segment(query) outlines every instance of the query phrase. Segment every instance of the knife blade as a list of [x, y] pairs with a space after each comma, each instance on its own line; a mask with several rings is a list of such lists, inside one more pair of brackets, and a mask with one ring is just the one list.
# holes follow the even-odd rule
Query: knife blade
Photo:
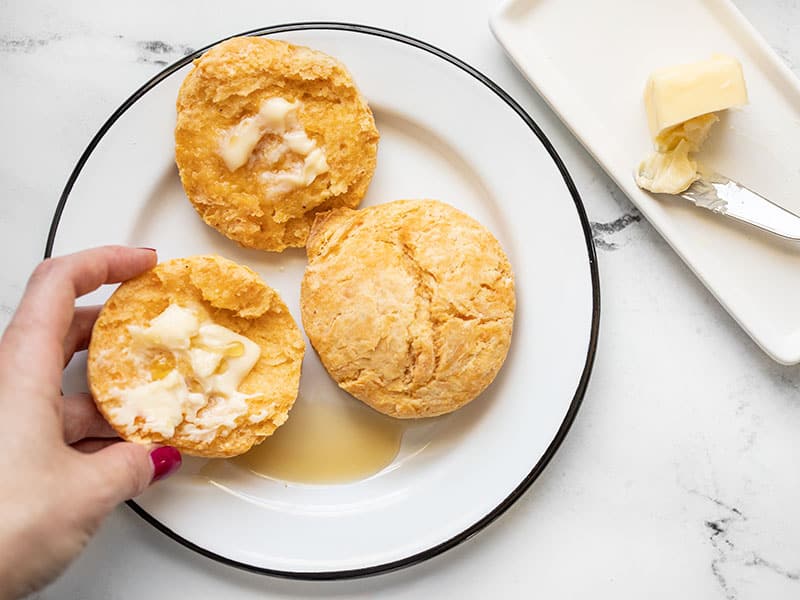
[[702, 173], [701, 178], [696, 181], [686, 190], [679, 195], [683, 198], [692, 202], [697, 206], [713, 212], [754, 226], [773, 234], [792, 240], [800, 240], [800, 216], [785, 209], [737, 182], [717, 173]]

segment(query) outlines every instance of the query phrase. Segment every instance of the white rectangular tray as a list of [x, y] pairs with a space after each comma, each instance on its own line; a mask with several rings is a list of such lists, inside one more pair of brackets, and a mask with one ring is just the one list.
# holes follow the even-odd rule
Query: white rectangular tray
[[793, 212], [800, 214], [800, 82], [739, 12], [726, 0], [509, 0], [501, 3], [490, 19], [491, 30], [520, 70], [617, 184], [749, 335], [776, 361], [786, 364], [800, 363], [800, 246], [725, 219], [678, 198], [652, 195], [636, 187], [631, 173], [651, 147], [642, 98], [643, 87], [649, 74], [659, 67], [705, 59], [713, 53], [726, 53], [741, 60], [750, 98], [749, 106], [724, 113], [699, 156], [700, 162], [737, 180]]

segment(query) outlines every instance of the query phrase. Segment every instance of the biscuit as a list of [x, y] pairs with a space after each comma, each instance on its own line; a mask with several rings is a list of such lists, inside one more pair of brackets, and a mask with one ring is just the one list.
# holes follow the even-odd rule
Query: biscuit
[[271, 434], [285, 421], [297, 395], [305, 346], [297, 326], [282, 299], [250, 269], [218, 256], [195, 256], [162, 262], [151, 270], [120, 285], [102, 309], [93, 329], [88, 358], [88, 381], [98, 409], [120, 435], [130, 442], [168, 444], [191, 456], [226, 457], [242, 454]]
[[257, 37], [227, 39], [198, 58], [181, 86], [177, 99], [177, 122], [175, 130], [175, 158], [186, 194], [205, 222], [242, 246], [274, 251], [304, 246], [316, 212], [339, 207], [356, 207], [363, 197], [374, 172], [379, 137], [371, 111], [343, 64], [319, 51], [281, 41]]
[[307, 243], [308, 263], [301, 286], [301, 312], [304, 329], [328, 372], [341, 388], [380, 412], [399, 418], [429, 417], [451, 412], [471, 401], [492, 382], [505, 360], [511, 339], [515, 305], [514, 280], [509, 261], [496, 238], [477, 221], [449, 205], [433, 200], [400, 200], [360, 210], [338, 209], [317, 216]]

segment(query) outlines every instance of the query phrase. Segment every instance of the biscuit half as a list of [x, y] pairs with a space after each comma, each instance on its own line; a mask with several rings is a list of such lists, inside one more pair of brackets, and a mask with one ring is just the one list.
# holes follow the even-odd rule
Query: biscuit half
[[343, 64], [322, 52], [276, 40], [257, 37], [232, 38], [212, 48], [196, 61], [178, 92], [175, 137], [175, 156], [185, 193], [205, 222], [242, 246], [274, 251], [304, 246], [316, 212], [339, 207], [356, 207], [364, 196], [375, 169], [379, 135], [371, 111]]
[[[271, 434], [285, 421], [297, 395], [305, 346], [299, 330], [282, 299], [250, 269], [218, 256], [197, 256], [164, 261], [151, 270], [120, 285], [102, 309], [93, 329], [88, 358], [88, 381], [98, 409], [124, 440], [172, 445], [188, 455], [224, 457], [242, 454]], [[258, 359], [239, 374], [232, 371], [247, 345]], [[210, 334], [181, 331], [187, 314], [194, 315]], [[226, 395], [223, 386], [214, 384], [219, 374], [233, 376], [233, 393]], [[192, 402], [175, 411], [176, 394]], [[156, 322], [160, 327], [158, 335], [150, 335]], [[207, 367], [206, 380], [197, 374]]]
[[302, 325], [325, 367], [341, 388], [380, 412], [399, 418], [429, 417], [451, 412], [471, 401], [492, 382], [506, 358], [511, 339], [515, 307], [514, 279], [509, 261], [496, 238], [484, 226], [452, 206], [433, 200], [399, 200], [361, 210], [337, 209], [318, 216], [307, 242], [308, 264], [301, 286]]

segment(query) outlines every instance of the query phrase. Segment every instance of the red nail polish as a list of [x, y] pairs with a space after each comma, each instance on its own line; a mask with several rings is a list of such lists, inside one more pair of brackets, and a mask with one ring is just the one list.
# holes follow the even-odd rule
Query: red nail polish
[[176, 448], [169, 446], [165, 446], [155, 449], [149, 454], [154, 467], [154, 471], [152, 479], [153, 482], [167, 477], [176, 471], [182, 465], [182, 458], [180, 453]]
[[151, 251], [152, 252], [156, 252], [158, 251], [154, 248], [148, 247], [138, 247], [138, 249]]

